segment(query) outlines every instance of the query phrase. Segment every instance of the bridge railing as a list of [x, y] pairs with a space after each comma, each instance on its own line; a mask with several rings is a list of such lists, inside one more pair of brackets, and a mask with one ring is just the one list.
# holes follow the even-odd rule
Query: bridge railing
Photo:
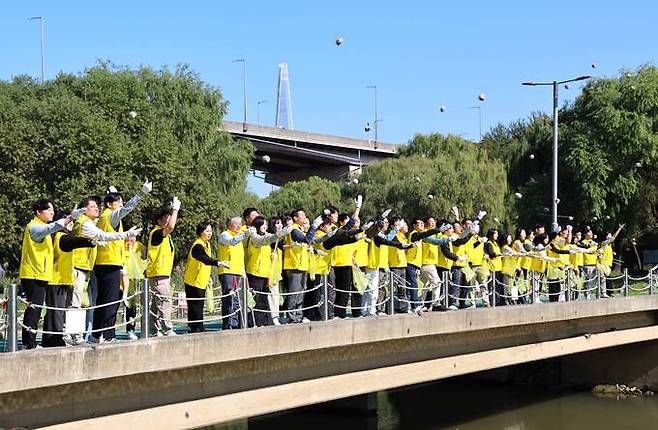
[[[330, 274], [319, 274], [300, 291], [279, 291], [279, 285], [267, 285], [263, 288], [253, 288], [244, 276], [234, 289], [224, 290], [219, 286], [209, 288], [206, 297], [196, 298], [161, 294], [149, 288], [145, 280], [139, 284], [139, 288], [130, 295], [114, 302], [82, 308], [88, 310], [117, 305], [139, 298], [135, 315], [110, 327], [96, 329], [84, 327], [87, 335], [140, 322], [141, 337], [146, 338], [155, 334], [154, 324], [158, 319], [173, 325], [219, 323], [226, 328], [238, 328], [225, 323], [238, 315], [240, 328], [312, 320], [327, 320], [348, 317], [418, 313], [434, 310], [538, 304], [548, 302], [589, 300], [654, 294], [658, 286], [658, 266], [654, 266], [642, 276], [631, 276], [626, 268], [617, 276], [606, 275], [601, 269], [589, 268], [581, 270], [566, 269], [547, 274], [530, 271], [518, 273], [514, 275], [482, 271], [474, 275], [472, 268], [443, 270], [435, 276], [426, 276], [421, 268], [413, 268], [415, 275], [408, 278], [401, 268], [369, 271], [358, 268], [352, 268], [353, 282], [347, 286], [337, 284]], [[0, 304], [0, 333], [5, 340], [5, 351], [18, 352], [19, 328], [38, 335], [71, 335], [71, 329], [66, 327], [60, 332], [28, 327], [22, 323], [21, 310], [29, 307], [52, 312], [66, 312], [71, 309], [31, 303], [20, 296], [16, 284], [10, 284]], [[194, 301], [205, 301], [207, 307], [212, 308], [202, 319], [190, 320], [186, 314], [187, 304]], [[154, 303], [166, 300], [175, 305], [175, 316], [158, 315], [155, 311]], [[238, 305], [216, 313], [213, 309], [222, 309], [221, 302], [234, 299]]]

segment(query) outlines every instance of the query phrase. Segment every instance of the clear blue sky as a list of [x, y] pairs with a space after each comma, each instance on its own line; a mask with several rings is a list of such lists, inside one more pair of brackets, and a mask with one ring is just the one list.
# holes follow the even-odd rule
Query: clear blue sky
[[[633, 68], [655, 61], [658, 6], [651, 1], [599, 2], [496, 2], [488, 1], [454, 2], [424, 1], [391, 2], [295, 1], [230, 2], [130, 1], [117, 0], [109, 2], [69, 1], [27, 1], [6, 3], [0, 16], [0, 80], [23, 74], [40, 76], [39, 23], [26, 20], [29, 16], [42, 15], [45, 19], [47, 79], [61, 71], [79, 72], [105, 58], [119, 65], [159, 67], [187, 63], [209, 84], [219, 87], [230, 104], [227, 119], [242, 120], [242, 85], [240, 64], [231, 63], [235, 58], [247, 57], [249, 122], [256, 122], [256, 101], [267, 99], [273, 102], [261, 106], [261, 123], [274, 124], [277, 66], [281, 61], [289, 64], [295, 129], [366, 138], [363, 126], [373, 119], [372, 91], [365, 86], [378, 85], [381, 141], [404, 144], [416, 133], [439, 132], [461, 134], [470, 139], [478, 140], [477, 111], [468, 108], [479, 104], [478, 93], [487, 94], [482, 107], [484, 132], [493, 125], [524, 117], [535, 110], [550, 110], [550, 89], [521, 87], [521, 81], [563, 79], [585, 74], [614, 77], [622, 68]], [[562, 91], [561, 100], [574, 98], [581, 86]], [[251, 187], [261, 193], [267, 189], [251, 181]], [[338, 48], [333, 41], [340, 35], [345, 42]], [[448, 111], [439, 113], [442, 104]]]

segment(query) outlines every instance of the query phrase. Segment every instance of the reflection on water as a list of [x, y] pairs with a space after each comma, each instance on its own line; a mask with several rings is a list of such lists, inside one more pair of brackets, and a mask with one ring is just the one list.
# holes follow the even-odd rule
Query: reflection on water
[[544, 388], [467, 382], [460, 378], [373, 394], [371, 400], [376, 402], [376, 411], [362, 412], [344, 410], [341, 405], [323, 404], [206, 428], [216, 430], [269, 430], [281, 428], [291, 429], [330, 430], [375, 429], [383, 430], [404, 429], [519, 430], [551, 429], [578, 430], [636, 429], [641, 430], [658, 429], [658, 397], [646, 397], [619, 399], [597, 397], [588, 392], [577, 392]]

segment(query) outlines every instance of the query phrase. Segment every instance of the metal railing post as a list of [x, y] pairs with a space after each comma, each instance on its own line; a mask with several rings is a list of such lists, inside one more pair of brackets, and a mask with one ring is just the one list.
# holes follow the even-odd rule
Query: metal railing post
[[149, 337], [150, 327], [150, 292], [147, 279], [145, 278], [143, 282], [141, 294], [141, 322], [140, 326], [141, 332], [141, 338], [145, 339]]
[[595, 294], [596, 295], [596, 299], [600, 299], [602, 296], [602, 292], [601, 294], [602, 288], [602, 278], [604, 283], [605, 281], [605, 275], [601, 276], [602, 275], [597, 268], [596, 272], [597, 276], [597, 286]]
[[442, 280], [439, 292], [439, 298], [441, 294], [441, 291], [443, 291], [444, 296], [443, 300], [444, 310], [447, 310], [449, 305], [449, 292], [448, 280], [449, 274], [446, 270], [442, 274]]
[[529, 276], [528, 279], [530, 291], [530, 300], [532, 304], [535, 304], [536, 302], [535, 280], [535, 272], [531, 271], [528, 272]]
[[7, 346], [8, 352], [14, 352], [18, 351], [17, 340], [17, 285], [13, 283], [9, 285], [9, 291], [7, 307], [7, 315], [8, 319], [7, 328]]
[[389, 296], [390, 294], [389, 301], [389, 314], [394, 316], [395, 308], [394, 284], [393, 273], [389, 268]]
[[491, 284], [492, 286], [491, 293], [492, 307], [496, 307], [496, 292], [497, 284], [496, 286], [497, 281], [496, 277], [496, 273], [495, 271], [491, 271]]
[[649, 285], [648, 291], [649, 295], [652, 295], [653, 293], [653, 269], [655, 268], [651, 268], [648, 273], [648, 287]]
[[242, 316], [243, 328], [248, 328], [248, 285], [246, 277], [241, 276], [241, 290], [237, 293], [242, 295], [240, 299], [241, 304], [240, 308]]
[[623, 274], [623, 283], [624, 297], [628, 297], [629, 295], [629, 283], [628, 270], [629, 269], [625, 268]]
[[329, 314], [328, 293], [328, 275], [324, 273], [323, 278], [323, 296], [324, 294], [323, 301], [323, 320], [326, 321], [329, 319]]
[[566, 288], [564, 293], [565, 295], [565, 301], [568, 302], [571, 300], [571, 293], [572, 295], [571, 286], [571, 281], [573, 278], [571, 275], [575, 276], [575, 272], [572, 271], [572, 269], [567, 269], [565, 272], [565, 276], [564, 283]]

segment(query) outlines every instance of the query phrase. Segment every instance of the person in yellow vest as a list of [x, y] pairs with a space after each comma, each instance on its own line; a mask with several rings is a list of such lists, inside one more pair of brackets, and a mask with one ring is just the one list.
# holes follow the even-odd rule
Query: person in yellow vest
[[491, 228], [486, 233], [487, 242], [484, 245], [484, 250], [488, 260], [489, 269], [492, 277], [491, 280], [494, 286], [491, 290], [493, 297], [492, 302], [497, 306], [501, 306], [506, 304], [504, 297], [504, 286], [502, 270], [502, 254], [499, 243], [499, 234], [497, 229]]
[[[34, 217], [27, 225], [24, 231], [21, 252], [21, 259], [19, 273], [21, 281], [21, 287], [27, 301], [36, 305], [42, 306], [45, 300], [47, 284], [53, 280], [54, 251], [51, 234], [64, 229], [71, 220], [71, 216], [52, 222], [55, 213], [52, 201], [45, 199], [39, 199], [33, 204], [32, 209]], [[24, 313], [22, 335], [22, 342], [26, 349], [33, 349], [37, 347], [35, 330], [37, 329], [41, 315], [41, 307], [31, 307], [27, 307]]]
[[210, 221], [206, 220], [197, 224], [195, 231], [197, 236], [190, 249], [187, 259], [183, 278], [188, 310], [188, 324], [191, 334], [205, 331], [203, 320], [205, 297], [212, 271], [212, 267], [229, 268], [228, 262], [220, 261], [211, 257], [211, 250], [210, 241], [213, 234], [213, 230]]
[[222, 232], [219, 237], [219, 243], [217, 255], [219, 260], [226, 261], [230, 266], [226, 268], [220, 268], [218, 271], [220, 281], [222, 288], [222, 325], [224, 330], [233, 329], [237, 329], [241, 327], [240, 315], [238, 311], [241, 305], [239, 291], [242, 277], [245, 276], [245, 271], [244, 258], [245, 254], [243, 242], [251, 235], [250, 231], [243, 229], [241, 216], [234, 216], [229, 219], [227, 223], [227, 229]]
[[[462, 269], [468, 264], [468, 243], [472, 235], [469, 231], [464, 231], [460, 221], [454, 221], [452, 226], [453, 233], [459, 236], [459, 238], [441, 247], [444, 256], [452, 260], [451, 271], [451, 281], [449, 290], [449, 310], [455, 310], [458, 308], [466, 308], [466, 300], [469, 294], [469, 289], [466, 285]], [[470, 307], [476, 306], [472, 303]]]
[[[109, 232], [102, 229], [97, 226], [99, 216], [98, 197], [90, 196], [83, 200], [81, 207], [82, 213], [75, 221], [73, 231], [75, 237], [85, 238], [95, 241], [101, 247], [106, 247], [110, 241], [123, 241], [130, 235], [137, 236], [141, 230], [137, 228], [127, 232]], [[97, 296], [97, 279], [93, 271], [97, 256], [98, 248], [85, 249], [81, 248], [73, 251], [74, 257], [74, 284], [70, 307], [76, 309], [81, 308], [86, 287], [89, 306], [95, 305]], [[70, 338], [65, 337], [65, 341], [75, 344], [83, 343], [82, 334], [73, 333]], [[93, 326], [93, 319], [96, 309], [89, 309], [87, 313], [87, 326]]]
[[140, 270], [139, 265], [144, 255], [144, 248], [142, 243], [137, 241], [135, 237], [129, 237], [124, 240], [123, 262], [123, 266], [121, 270], [121, 282], [122, 294], [124, 299], [125, 313], [125, 318], [127, 322], [126, 327], [127, 336], [129, 340], [136, 340], [138, 337], [135, 332], [135, 323], [133, 321], [137, 314], [137, 298], [128, 299], [127, 297], [133, 294], [139, 287], [139, 280], [133, 277], [137, 275], [133, 270]]
[[[387, 237], [383, 232], [388, 230], [389, 224], [387, 217], [383, 217], [380, 221], [374, 220], [370, 222], [376, 224], [377, 231], [368, 244], [368, 261], [366, 265], [366, 272], [370, 278], [370, 283], [362, 298], [363, 310], [362, 314], [373, 316], [377, 314], [377, 304], [380, 286], [379, 281], [384, 275], [390, 271], [388, 264], [389, 247], [397, 247], [402, 245], [398, 242], [393, 242], [392, 239], [398, 232], [393, 228]], [[386, 305], [381, 308], [386, 309]]]
[[[408, 237], [408, 242], [412, 244], [411, 248], [407, 249], [406, 254], [407, 260], [406, 277], [410, 290], [410, 302], [416, 312], [425, 311], [429, 309], [425, 306], [426, 302], [422, 296], [422, 294], [418, 294], [418, 277], [421, 273], [421, 267], [423, 266], [424, 248], [428, 245], [435, 247], [422, 239], [439, 234], [439, 229], [434, 226], [431, 228], [425, 228], [425, 224], [424, 220], [420, 218], [416, 218], [413, 223], [413, 230]], [[433, 263], [433, 273], [436, 274], [436, 269]], [[435, 286], [438, 285], [438, 279], [432, 279], [436, 282]]]
[[[104, 247], [99, 247], [97, 253], [94, 265], [94, 271], [97, 281], [97, 308], [94, 312], [93, 330], [90, 339], [92, 343], [114, 342], [116, 317], [121, 296], [120, 280], [123, 261], [123, 241], [111, 241]], [[126, 216], [137, 206], [144, 196], [152, 190], [152, 182], [146, 181], [139, 192], [124, 205], [122, 195], [117, 192], [108, 192], [103, 201], [104, 207], [98, 219], [97, 229], [107, 233], [114, 234], [123, 232], [122, 219]], [[139, 235], [141, 228], [132, 227], [127, 233], [126, 237]], [[84, 236], [89, 237], [85, 232], [85, 228], [91, 223], [87, 221], [82, 227]]]
[[310, 226], [308, 231], [304, 232], [303, 225], [309, 221], [303, 209], [300, 208], [295, 210], [290, 214], [293, 222], [291, 233], [284, 238], [284, 275], [287, 281], [287, 295], [284, 303], [284, 307], [286, 311], [286, 322], [291, 323], [299, 323], [303, 322], [303, 311], [302, 313], [304, 289], [309, 268], [309, 258], [308, 249], [314, 238], [316, 230], [322, 222], [322, 217], [317, 217]]
[[252, 226], [253, 222], [254, 219], [260, 215], [257, 209], [253, 207], [249, 207], [245, 209], [244, 208], [242, 215], [243, 221], [244, 219], [244, 224], [242, 230], [246, 230], [248, 228]]
[[270, 279], [272, 271], [272, 266], [271, 249], [269, 245], [276, 242], [289, 234], [292, 228], [288, 227], [279, 230], [272, 234], [267, 232], [268, 227], [267, 220], [261, 216], [257, 216], [251, 220], [250, 234], [246, 243], [246, 273], [250, 288], [254, 294], [255, 306], [253, 310], [254, 325], [258, 327], [272, 325], [274, 324], [272, 319], [269, 296], [270, 288]]
[[409, 305], [409, 293], [406, 276], [407, 268], [406, 250], [413, 246], [407, 241], [408, 226], [404, 219], [399, 218], [393, 220], [395, 233], [392, 241], [401, 245], [398, 247], [389, 247], [389, 258], [388, 263], [391, 275], [394, 279], [392, 285], [394, 291], [390, 293], [395, 294], [394, 307], [394, 312], [398, 313], [413, 312]]
[[[584, 283], [585, 297], [589, 298], [592, 291], [595, 291], [596, 287], [597, 265], [598, 255], [595, 253], [583, 253], [583, 263], [582, 268]], [[593, 240], [594, 233], [588, 225], [584, 232], [584, 237], [579, 244], [579, 246], [588, 250], [589, 251], [598, 251], [598, 243]]]
[[443, 243], [437, 242], [445, 239], [441, 230], [437, 225], [434, 217], [428, 217], [423, 221], [427, 230], [432, 230], [436, 229], [438, 232], [431, 236], [429, 236], [422, 241], [421, 248], [422, 252], [421, 267], [421, 279], [425, 286], [424, 292], [425, 307], [430, 310], [438, 309], [442, 306], [439, 299], [440, 295], [441, 278], [437, 269], [439, 252], [439, 248]]
[[548, 262], [547, 273], [548, 294], [550, 303], [559, 301], [562, 290], [562, 283], [560, 278], [564, 269], [570, 265], [569, 258], [570, 252], [567, 242], [567, 238], [569, 234], [569, 230], [565, 229], [558, 232], [551, 232], [549, 235], [549, 243], [547, 251], [547, 256], [557, 260]]
[[[96, 243], [88, 239], [75, 237], [71, 233], [74, 223], [68, 223], [63, 231], [59, 231], [54, 234], [53, 243], [54, 256], [53, 263], [53, 275], [47, 287], [45, 301], [47, 306], [51, 308], [46, 310], [43, 327], [42, 347], [55, 347], [68, 345], [64, 339], [63, 333], [65, 322], [65, 313], [63, 309], [69, 306], [71, 299], [74, 280], [73, 251], [77, 249], [95, 247]], [[66, 213], [59, 216], [65, 217]]]
[[172, 304], [171, 293], [171, 276], [175, 254], [175, 249], [171, 234], [175, 228], [181, 203], [178, 198], [174, 197], [170, 206], [159, 209], [153, 216], [156, 225], [149, 233], [147, 248], [147, 259], [146, 276], [151, 295], [150, 312], [150, 326], [151, 334], [163, 334], [167, 336], [176, 336], [171, 319]]
[[508, 232], [501, 235], [499, 241], [499, 245], [502, 254], [501, 256], [502, 266], [501, 270], [502, 276], [501, 280], [503, 285], [506, 304], [518, 304], [519, 288], [516, 279], [517, 274], [520, 269], [520, 259], [523, 254], [514, 250], [512, 237]]
[[[280, 301], [280, 285], [283, 278], [283, 241], [279, 240], [270, 245], [271, 251], [271, 260], [272, 268], [271, 275], [269, 279], [270, 285], [270, 293], [268, 296], [268, 303], [273, 324], [280, 325], [279, 315]], [[274, 216], [269, 219], [269, 230], [275, 234], [283, 229], [283, 221], [281, 217]]]
[[[607, 270], [608, 274], [612, 269], [614, 257], [614, 252], [612, 246], [618, 235], [625, 226], [625, 224], [620, 224], [618, 228], [614, 234], [608, 233], [605, 240], [601, 244], [599, 248], [599, 263], [608, 269]], [[602, 296], [606, 298], [612, 297], [614, 293], [614, 286], [612, 280], [606, 276], [605, 283], [606, 289], [603, 293]]]

